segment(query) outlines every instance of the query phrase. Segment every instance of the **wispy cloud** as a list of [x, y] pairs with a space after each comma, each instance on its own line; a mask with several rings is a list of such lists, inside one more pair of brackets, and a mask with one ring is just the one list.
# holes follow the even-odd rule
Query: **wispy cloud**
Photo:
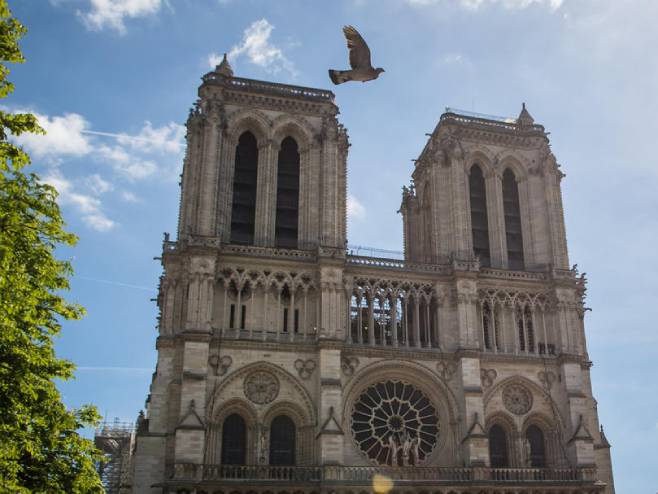
[[77, 14], [81, 18], [87, 29], [94, 31], [100, 31], [106, 28], [115, 30], [120, 34], [126, 34], [126, 29], [125, 20], [128, 18], [137, 18], [157, 14], [165, 2], [162, 0], [89, 0], [90, 10], [86, 12], [78, 11]]
[[[105, 232], [113, 229], [117, 226], [116, 222], [108, 218], [102, 210], [102, 202], [98, 197], [88, 193], [81, 192], [74, 182], [64, 177], [58, 169], [54, 169], [48, 175], [44, 176], [42, 180], [56, 188], [59, 194], [58, 198], [61, 205], [69, 205], [78, 211], [84, 223], [93, 229], [101, 232]], [[98, 177], [102, 183], [106, 183], [102, 178]], [[91, 178], [87, 176], [87, 181]], [[95, 178], [90, 180], [94, 182]]]
[[[37, 118], [39, 123], [45, 130], [47, 134], [31, 134], [27, 133], [16, 136], [15, 141], [20, 145], [25, 146], [33, 157], [40, 159], [45, 158], [54, 164], [63, 158], [83, 156], [89, 153], [92, 147], [84, 133], [89, 124], [80, 114], [70, 113], [52, 117], [38, 113], [32, 112]], [[16, 110], [17, 113], [22, 113], [26, 110]]]
[[542, 5], [546, 6], [552, 11], [559, 9], [565, 0], [406, 0], [409, 5], [421, 7], [455, 4], [462, 8], [473, 11], [477, 11], [483, 7], [490, 6], [501, 6], [507, 9], [514, 10], [524, 9], [534, 5]]
[[350, 194], [347, 199], [347, 210], [348, 218], [352, 221], [361, 221], [365, 219], [366, 215], [366, 210], [364, 206], [359, 202], [357, 198]]
[[443, 66], [447, 66], [460, 67], [467, 69], [474, 69], [474, 64], [470, 59], [464, 55], [459, 53], [448, 53], [443, 56], [440, 60], [440, 64]]
[[[242, 40], [239, 44], [233, 46], [228, 55], [231, 61], [238, 60], [241, 56], [246, 56], [249, 62], [262, 68], [267, 72], [274, 73], [284, 70], [288, 71], [293, 76], [298, 73], [294, 65], [285, 55], [282, 49], [275, 45], [271, 40], [272, 31], [276, 28], [266, 19], [264, 18], [254, 22], [245, 29]], [[216, 53], [211, 53], [208, 57], [208, 62], [209, 66], [214, 68], [221, 60], [222, 57]]]
[[[147, 120], [137, 134], [103, 132], [92, 130], [91, 125], [82, 115], [72, 113], [59, 116], [49, 116], [32, 111], [37, 117], [40, 124], [46, 131], [46, 135], [24, 134], [12, 138], [16, 143], [23, 146], [36, 162], [47, 167], [44, 180], [57, 188], [60, 194], [59, 200], [61, 205], [71, 207], [91, 229], [103, 232], [113, 230], [118, 224], [103, 212], [103, 196], [113, 193], [117, 187], [117, 181], [133, 183], [156, 176], [163, 181], [173, 181], [178, 177], [183, 157], [186, 128], [173, 122], [156, 128]], [[94, 165], [106, 168], [86, 176], [75, 175], [69, 168], [69, 161], [81, 158], [87, 159], [87, 166]], [[118, 194], [124, 202], [139, 203], [139, 197], [122, 189]]]

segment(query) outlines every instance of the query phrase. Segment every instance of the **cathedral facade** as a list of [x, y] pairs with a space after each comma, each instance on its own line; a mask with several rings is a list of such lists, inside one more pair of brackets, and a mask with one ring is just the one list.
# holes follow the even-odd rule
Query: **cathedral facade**
[[410, 186], [403, 188], [400, 210], [404, 224], [404, 260], [353, 255], [346, 248], [347, 132], [337, 119], [338, 110], [332, 92], [235, 77], [226, 59], [215, 70], [205, 75], [187, 122], [187, 147], [181, 186], [179, 225], [176, 240], [164, 239], [159, 296], [158, 357], [145, 413], [140, 416], [117, 491], [139, 494], [364, 493], [614, 493], [609, 446], [600, 426], [592, 392], [584, 326], [585, 279], [569, 263], [560, 189], [562, 173], [550, 149], [547, 134], [524, 108], [517, 119], [482, 118], [450, 110], [443, 114], [416, 162]]

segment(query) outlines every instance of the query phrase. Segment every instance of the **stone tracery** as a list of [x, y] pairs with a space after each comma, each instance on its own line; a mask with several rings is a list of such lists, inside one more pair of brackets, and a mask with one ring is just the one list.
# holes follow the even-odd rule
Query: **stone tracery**
[[372, 462], [382, 465], [399, 466], [419, 466], [435, 447], [439, 430], [439, 420], [435, 407], [423, 393], [410, 383], [397, 380], [389, 380], [375, 384], [364, 390], [354, 404], [350, 420], [353, 437], [361, 450]]

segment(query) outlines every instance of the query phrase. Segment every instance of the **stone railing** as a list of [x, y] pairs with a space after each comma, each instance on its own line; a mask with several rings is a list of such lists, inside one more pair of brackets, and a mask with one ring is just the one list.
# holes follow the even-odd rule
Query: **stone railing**
[[440, 119], [441, 122], [449, 121], [458, 123], [473, 124], [486, 128], [488, 127], [499, 130], [504, 130], [516, 132], [521, 131], [532, 131], [544, 133], [544, 127], [538, 124], [534, 124], [524, 128], [515, 121], [505, 121], [498, 119], [485, 118], [473, 116], [464, 115], [452, 112], [447, 112], [442, 115]]
[[317, 258], [315, 251], [292, 249], [285, 249], [247, 245], [240, 245], [230, 244], [222, 246], [222, 252], [227, 254], [246, 255], [250, 256], [284, 258], [294, 260], [300, 260], [311, 261]]
[[211, 72], [202, 77], [205, 83], [213, 83], [223, 85], [232, 89], [242, 90], [252, 92], [277, 96], [290, 97], [296, 97], [324, 102], [334, 103], [334, 95], [331, 91], [313, 88], [290, 85], [285, 84], [261, 81], [251, 79], [234, 77], [226, 77], [218, 73]]
[[313, 342], [317, 340], [317, 333], [312, 327], [305, 332], [303, 329], [297, 332], [282, 331], [278, 331], [270, 329], [252, 329], [218, 328], [214, 330], [217, 335], [224, 339], [247, 340], [257, 341], [278, 342], [305, 343]]
[[169, 469], [168, 480], [179, 481], [237, 481], [290, 482], [318, 482], [331, 483], [336, 482], [371, 483], [377, 474], [395, 481], [412, 482], [447, 482], [454, 483], [482, 481], [507, 483], [528, 482], [592, 482], [596, 480], [596, 468], [526, 468], [444, 467], [402, 467], [398, 468], [369, 466], [280, 466], [254, 465], [203, 465], [179, 463]]
[[450, 274], [453, 267], [449, 264], [425, 264], [415, 263], [403, 260], [384, 258], [363, 256], [347, 255], [347, 265], [405, 271], [441, 274]]
[[517, 271], [500, 269], [490, 268], [480, 268], [480, 275], [492, 278], [510, 280], [519, 280], [542, 281], [547, 280], [547, 274], [542, 272], [528, 271]]

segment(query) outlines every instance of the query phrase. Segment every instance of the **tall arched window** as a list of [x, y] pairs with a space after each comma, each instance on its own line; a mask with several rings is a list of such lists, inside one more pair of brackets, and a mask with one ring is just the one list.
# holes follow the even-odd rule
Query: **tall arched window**
[[490, 266], [490, 255], [487, 208], [485, 180], [480, 165], [474, 164], [470, 171], [469, 182], [470, 198], [471, 220], [473, 247], [474, 254], [479, 257], [481, 266]]
[[278, 156], [277, 189], [276, 219], [275, 228], [275, 246], [285, 248], [298, 248], [298, 214], [299, 192], [299, 173], [300, 157], [297, 142], [291, 137], [286, 137], [282, 142]]
[[233, 188], [231, 225], [231, 243], [244, 244], [253, 244], [254, 240], [255, 222], [256, 197], [258, 162], [258, 150], [256, 138], [251, 132], [247, 131], [240, 136], [236, 149]]
[[222, 428], [222, 438], [221, 463], [227, 465], [244, 465], [246, 462], [246, 426], [243, 418], [237, 414], [231, 414], [224, 420]]
[[504, 171], [502, 185], [506, 239], [507, 243], [507, 247], [508, 265], [510, 269], [524, 269], [524, 257], [519, 198], [518, 185], [514, 173], [509, 168]]
[[505, 468], [509, 467], [509, 461], [507, 441], [507, 436], [504, 429], [498, 425], [493, 425], [489, 431], [489, 443], [490, 463], [492, 468]]
[[294, 423], [287, 415], [279, 415], [272, 420], [270, 430], [270, 444], [269, 461], [270, 465], [295, 465], [296, 428]]
[[537, 425], [530, 425], [526, 431], [526, 437], [530, 451], [529, 452], [529, 457], [530, 467], [537, 468], [542, 468], [546, 466], [545, 442], [542, 430]]

